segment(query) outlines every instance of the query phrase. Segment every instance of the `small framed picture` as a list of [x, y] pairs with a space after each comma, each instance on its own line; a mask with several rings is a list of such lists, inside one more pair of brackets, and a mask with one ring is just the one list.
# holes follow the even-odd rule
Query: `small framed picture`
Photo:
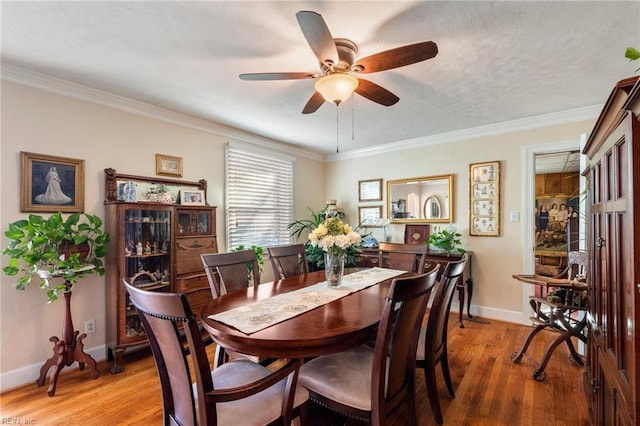
[[359, 217], [359, 222], [360, 226], [373, 227], [379, 226], [378, 223], [382, 216], [382, 206], [370, 206], [364, 207], [360, 206], [362, 207], [358, 207]]
[[171, 156], [162, 154], [156, 154], [156, 175], [164, 175], [182, 177], [183, 175], [183, 159], [180, 157]]
[[205, 205], [206, 203], [204, 190], [184, 190], [180, 192], [180, 203], [183, 205]]
[[370, 180], [363, 180], [359, 181], [359, 202], [376, 201], [382, 201], [382, 179], [374, 179]]
[[25, 152], [21, 152], [21, 212], [84, 212], [84, 160]]

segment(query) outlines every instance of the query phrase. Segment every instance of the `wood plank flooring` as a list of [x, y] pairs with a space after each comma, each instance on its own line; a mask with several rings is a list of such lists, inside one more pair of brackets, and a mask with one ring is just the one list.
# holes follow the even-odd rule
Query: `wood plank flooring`
[[[439, 392], [445, 425], [503, 425], [507, 426], [552, 425], [589, 426], [586, 403], [581, 382], [582, 367], [569, 362], [566, 345], [560, 346], [553, 355], [546, 369], [547, 377], [544, 382], [536, 382], [531, 375], [536, 366], [525, 356], [520, 364], [513, 364], [509, 356], [518, 350], [530, 328], [496, 321], [485, 324], [466, 321], [464, 330], [457, 327], [457, 318], [452, 314], [449, 330], [449, 358], [456, 398], [448, 399], [439, 369]], [[0, 394], [0, 423], [26, 424], [45, 425], [158, 425], [162, 423], [161, 396], [153, 359], [147, 352], [126, 356], [125, 372], [115, 375], [109, 373], [110, 363], [99, 362], [100, 378], [92, 380], [88, 372], [65, 369], [58, 380], [56, 395], [50, 398], [47, 394], [48, 381], [42, 388], [32, 384]], [[424, 386], [423, 373], [416, 374], [418, 419], [421, 426], [434, 425]], [[310, 407], [310, 425], [358, 425], [357, 422], [345, 421], [316, 407]], [[538, 334], [527, 354], [539, 362], [546, 346], [558, 335], [550, 330]], [[406, 426], [405, 413], [399, 411], [389, 426]]]

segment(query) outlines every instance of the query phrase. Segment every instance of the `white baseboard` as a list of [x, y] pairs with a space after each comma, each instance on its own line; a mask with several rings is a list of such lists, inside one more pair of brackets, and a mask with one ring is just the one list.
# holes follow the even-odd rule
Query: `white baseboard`
[[[522, 311], [512, 311], [474, 305], [471, 305], [471, 315], [483, 319], [491, 320], [489, 319], [518, 324], [522, 324]], [[457, 317], [459, 310], [457, 300], [453, 300], [451, 308], [451, 314]], [[465, 318], [466, 316], [466, 306], [465, 308]]]
[[[0, 393], [35, 382], [39, 377], [41, 368], [45, 361], [13, 370], [0, 374]], [[91, 348], [85, 348], [85, 352], [94, 358], [98, 362], [106, 360], [106, 344]], [[74, 362], [71, 366], [65, 367], [60, 374], [62, 375], [78, 368], [78, 363]], [[43, 387], [43, 393], [49, 385], [48, 378]], [[51, 372], [51, 368], [48, 373], [48, 376]]]

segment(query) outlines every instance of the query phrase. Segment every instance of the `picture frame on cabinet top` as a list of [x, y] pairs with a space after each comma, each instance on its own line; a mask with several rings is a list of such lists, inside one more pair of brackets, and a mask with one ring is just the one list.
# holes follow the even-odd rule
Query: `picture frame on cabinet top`
[[183, 159], [179, 157], [162, 154], [156, 154], [156, 175], [162, 175], [182, 177], [183, 175]]

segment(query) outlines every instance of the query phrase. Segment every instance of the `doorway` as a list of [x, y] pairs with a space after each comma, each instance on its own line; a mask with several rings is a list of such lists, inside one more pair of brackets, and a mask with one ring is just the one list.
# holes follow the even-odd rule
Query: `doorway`
[[[561, 154], [571, 157], [571, 153], [578, 153], [578, 173], [579, 188], [584, 188], [584, 180], [579, 172], [584, 166], [584, 160], [579, 153], [586, 142], [586, 133], [577, 139], [547, 144], [524, 146], [523, 151], [523, 211], [525, 212], [522, 216], [523, 236], [522, 265], [524, 274], [535, 274], [536, 247], [538, 242], [536, 232], [537, 213], [539, 208], [536, 195], [536, 169], [542, 173], [543, 169], [544, 155]], [[525, 325], [531, 324], [529, 318], [530, 314], [529, 297], [534, 294], [534, 286], [524, 286], [522, 293], [522, 313], [521, 322]], [[580, 235], [584, 234], [584, 223], [578, 225]], [[538, 168], [536, 159], [540, 159], [540, 165]], [[579, 211], [583, 211], [582, 206], [579, 206]], [[577, 240], [585, 240], [579, 236]], [[552, 171], [549, 167], [546, 171]]]
[[578, 251], [579, 235], [580, 183], [580, 152], [576, 150], [558, 152], [535, 154], [535, 219], [534, 224], [535, 234], [534, 238], [535, 274], [554, 277], [559, 275], [567, 266], [567, 255], [569, 251]]

